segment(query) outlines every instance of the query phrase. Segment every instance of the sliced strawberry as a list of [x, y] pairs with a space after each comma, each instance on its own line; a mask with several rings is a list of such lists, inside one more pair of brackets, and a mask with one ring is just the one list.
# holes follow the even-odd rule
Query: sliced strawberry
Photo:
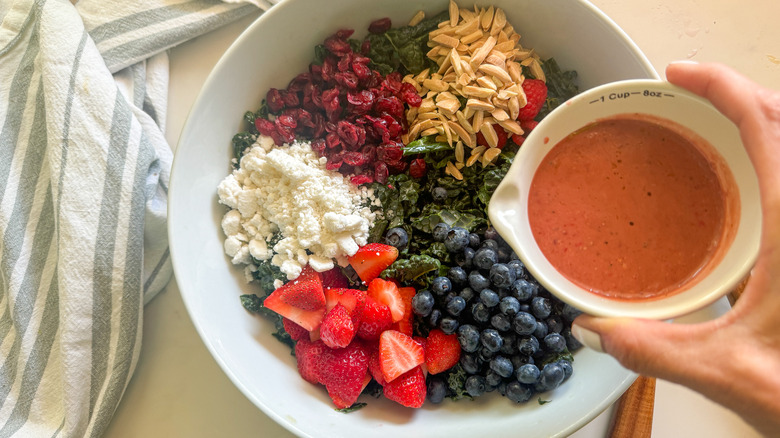
[[356, 330], [349, 312], [342, 304], [337, 303], [332, 309], [326, 312], [320, 327], [320, 336], [322, 341], [330, 348], [343, 348], [350, 344], [356, 333]]
[[362, 247], [352, 256], [348, 259], [350, 264], [362, 281], [366, 284], [380, 275], [382, 271], [391, 265], [398, 258], [398, 249], [392, 246], [378, 243], [371, 243]]
[[412, 301], [416, 293], [415, 287], [400, 287], [399, 292], [401, 296], [404, 307], [404, 316], [398, 321], [394, 323], [393, 328], [412, 337], [413, 331], [413, 324], [414, 314], [412, 308]]
[[344, 306], [353, 319], [353, 324], [357, 327], [361, 319], [361, 314], [364, 306], [367, 292], [362, 290], [343, 288], [333, 288], [329, 289], [325, 289], [326, 308], [329, 312], [335, 305], [339, 303]]
[[384, 386], [386, 382], [382, 373], [379, 358], [379, 346], [378, 342], [364, 341], [365, 349], [368, 355], [368, 369], [371, 376], [376, 380], [379, 385]]
[[342, 272], [340, 267], [337, 266], [329, 270], [321, 273], [323, 286], [325, 288], [349, 288], [349, 282], [346, 277]]
[[427, 391], [425, 376], [420, 366], [417, 366], [390, 382], [387, 382], [383, 387], [384, 394], [386, 398], [397, 402], [406, 407], [417, 408], [421, 407], [424, 403]]
[[393, 322], [390, 308], [386, 305], [367, 295], [361, 314], [361, 320], [357, 330], [357, 336], [362, 339], [367, 340], [378, 340], [382, 332], [390, 328]]
[[368, 288], [367, 295], [387, 305], [390, 309], [393, 322], [401, 321], [405, 313], [405, 306], [404, 301], [397, 285], [393, 282], [379, 278], [376, 278], [369, 283]]
[[345, 408], [354, 404], [363, 389], [368, 373], [368, 356], [361, 342], [353, 342], [344, 348], [334, 349], [325, 348], [322, 354], [320, 370], [320, 383], [325, 385], [330, 396], [337, 408]]
[[310, 332], [318, 328], [320, 325], [325, 313], [325, 307], [315, 310], [304, 310], [293, 306], [281, 300], [280, 296], [274, 292], [265, 299], [263, 305], [267, 308], [289, 319]]
[[308, 382], [316, 384], [320, 382], [320, 371], [322, 355], [326, 348], [322, 341], [311, 342], [305, 339], [296, 342], [295, 349], [295, 353], [297, 361], [297, 365], [300, 375]]
[[379, 352], [380, 366], [384, 377], [387, 382], [391, 382], [400, 375], [425, 362], [424, 349], [420, 344], [411, 337], [396, 330], [386, 330], [381, 334], [379, 344]]
[[278, 295], [282, 301], [292, 306], [305, 310], [316, 310], [325, 307], [325, 300], [321, 275], [317, 272], [307, 265], [303, 269], [299, 277], [286, 283], [275, 290], [272, 294]]
[[448, 335], [439, 329], [431, 330], [425, 343], [425, 362], [429, 373], [436, 374], [447, 370], [457, 364], [460, 358], [461, 351], [461, 347], [456, 334], [452, 334]]
[[293, 340], [297, 341], [304, 338], [309, 339], [309, 332], [304, 328], [287, 318], [283, 317], [283, 327], [286, 332], [290, 335]]

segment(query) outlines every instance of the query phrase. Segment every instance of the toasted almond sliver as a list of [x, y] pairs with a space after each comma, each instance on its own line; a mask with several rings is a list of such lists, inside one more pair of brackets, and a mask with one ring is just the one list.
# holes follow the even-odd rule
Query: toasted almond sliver
[[411, 107], [406, 111], [406, 115], [407, 121], [411, 124], [417, 117], [418, 112], [418, 108], [416, 107]]
[[462, 180], [463, 179], [463, 175], [462, 174], [452, 162], [448, 162], [445, 169], [445, 172], [453, 177], [458, 180]]
[[447, 83], [442, 80], [432, 79], [425, 79], [422, 83], [423, 86], [433, 91], [440, 92], [446, 91], [450, 87]]
[[472, 19], [476, 17], [476, 16], [471, 10], [464, 8], [460, 8], [460, 16], [462, 20], [467, 21]]
[[473, 68], [480, 66], [487, 55], [488, 55], [495, 45], [496, 40], [490, 35], [485, 42], [474, 54], [471, 59], [470, 64]]
[[505, 70], [505, 62], [506, 58], [503, 53], [499, 52], [494, 49], [485, 59], [484, 62], [498, 67]]
[[[471, 33], [465, 36], [460, 39], [461, 42], [468, 45], [473, 43], [478, 40], [483, 36], [483, 34], [481, 30], [476, 30]], [[477, 22], [476, 18], [474, 21]]]
[[[448, 126], [454, 133], [458, 135], [459, 138], [465, 142], [468, 142], [470, 137], [469, 133], [460, 124], [453, 121], [449, 121]], [[463, 160], [458, 160], [461, 161]]]
[[495, 65], [489, 64], [482, 64], [478, 66], [478, 70], [484, 73], [495, 77], [505, 83], [512, 82], [512, 79], [507, 71]]
[[[458, 111], [457, 110], [456, 115], [457, 120], [461, 127], [462, 127], [470, 134], [475, 134], [475, 132], [465, 116], [464, 112], [462, 111]], [[469, 146], [473, 146], [473, 145], [464, 139]]]
[[469, 167], [473, 166], [479, 160], [481, 156], [481, 153], [477, 154], [473, 154], [468, 158], [466, 162], [466, 166]]
[[508, 52], [514, 49], [515, 45], [511, 40], [506, 40], [502, 42], [497, 42], [496, 46], [493, 49], [502, 52]]
[[450, 19], [449, 24], [454, 27], [458, 24], [460, 13], [458, 5], [456, 4], [454, 0], [450, 0], [449, 5], [449, 15]]
[[485, 87], [480, 87], [469, 85], [463, 87], [462, 91], [464, 95], [468, 97], [483, 98], [488, 98], [494, 95], [497, 92], [493, 89]]
[[413, 18], [409, 21], [408, 26], [415, 26], [421, 22], [425, 17], [425, 15], [424, 11], [420, 10], [412, 17]]
[[461, 86], [465, 86], [469, 84], [471, 81], [471, 77], [466, 73], [462, 73], [458, 78], [457, 80], [457, 84]]
[[439, 130], [435, 127], [431, 128], [429, 128], [421, 132], [420, 133], [420, 137], [426, 137], [431, 135], [435, 135], [439, 133]]
[[432, 112], [428, 112], [420, 114], [418, 112], [415, 122], [421, 122], [423, 121], [437, 118], [437, 115], [435, 111], [430, 111]]
[[493, 18], [493, 22], [490, 29], [490, 35], [496, 35], [503, 29], [507, 22], [506, 17], [504, 11], [500, 8], [496, 8], [496, 10]]
[[498, 121], [498, 124], [507, 131], [513, 134], [523, 135], [524, 131], [516, 120], [512, 119], [508, 119], [504, 121]]
[[[408, 133], [409, 141], [416, 140], [420, 132], [420, 124], [418, 123], [413, 125], [412, 125]], [[404, 143], [407, 144], [409, 143]]]
[[451, 114], [455, 114], [458, 110], [460, 106], [460, 102], [455, 99], [444, 99], [436, 103], [436, 106], [441, 109], [441, 110]]
[[462, 141], [458, 141], [456, 144], [455, 149], [455, 154], [456, 160], [459, 164], [464, 162], [465, 154], [463, 143]]
[[483, 123], [480, 129], [480, 131], [483, 135], [486, 141], [490, 147], [496, 147], [498, 143], [498, 139], [497, 134], [491, 123]]
[[497, 97], [500, 99], [504, 100], [508, 100], [512, 97], [518, 96], [517, 95], [517, 93], [513, 91], [506, 88], [503, 89], [499, 91], [498, 92]]
[[494, 16], [494, 9], [492, 5], [485, 11], [485, 12], [481, 17], [481, 27], [486, 31], [490, 29], [491, 27]]
[[479, 21], [476, 17], [472, 17], [472, 18], [468, 20], [464, 20], [455, 30], [455, 34], [460, 36], [469, 35], [476, 31], [479, 31]]
[[508, 105], [510, 112], [510, 118], [513, 119], [517, 119], [521, 107], [519, 104], [519, 100], [518, 96], [512, 96], [508, 101]]
[[[448, 70], [451, 65], [451, 61], [449, 56], [447, 56], [441, 61], [437, 60], [438, 61], [436, 62], [440, 64], [440, 68], [437, 72], [437, 74], [441, 75]], [[450, 53], [447, 51], [445, 51], [445, 55], [446, 54]], [[441, 79], [440, 75], [437, 79]]]
[[498, 122], [501, 122], [509, 119], [509, 115], [502, 109], [498, 108], [491, 112], [492, 117]]
[[452, 36], [444, 34], [440, 34], [431, 39], [433, 41], [442, 45], [453, 48], [458, 46], [460, 42], [458, 39]]
[[460, 77], [463, 73], [463, 70], [461, 64], [461, 60], [460, 56], [457, 51], [458, 50], [452, 49], [450, 52], [450, 61], [456, 74]]
[[477, 110], [487, 111], [491, 111], [496, 108], [494, 105], [488, 102], [478, 99], [470, 98], [467, 100], [466, 107], [471, 108]]
[[483, 166], [485, 166], [494, 161], [497, 156], [501, 154], [501, 149], [500, 149], [496, 147], [493, 147], [486, 150], [482, 157], [482, 162]]
[[479, 155], [483, 153], [487, 148], [484, 146], [478, 146], [471, 151], [471, 156]]
[[484, 121], [484, 111], [479, 110], [475, 110], [467, 107], [466, 109], [470, 109], [475, 112], [474, 113], [472, 120], [472, 129], [475, 133], [479, 131]]
[[426, 57], [433, 59], [437, 57], [439, 52], [440, 46], [436, 46], [434, 47], [426, 53]]
[[543, 70], [539, 62], [536, 58], [533, 58], [533, 62], [531, 63], [530, 68], [531, 72], [535, 78], [546, 82], [546, 78]]

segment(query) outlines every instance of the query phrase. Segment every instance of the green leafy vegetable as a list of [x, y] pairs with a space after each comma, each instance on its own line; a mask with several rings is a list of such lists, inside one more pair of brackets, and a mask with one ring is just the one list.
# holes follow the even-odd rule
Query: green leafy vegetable
[[358, 402], [346, 408], [338, 409], [334, 409], [338, 412], [345, 413], [349, 413], [354, 412], [361, 409], [366, 406], [367, 406], [367, 403], [363, 402]]
[[439, 23], [447, 19], [449, 13], [445, 11], [434, 16], [423, 20], [415, 26], [406, 26], [390, 29], [382, 34], [371, 34], [366, 38], [370, 45], [368, 56], [371, 60], [370, 67], [385, 75], [397, 70], [403, 75], [410, 73], [416, 74], [427, 68], [437, 68], [436, 63], [425, 56], [429, 49], [427, 45], [429, 32], [437, 28]]
[[390, 266], [381, 273], [382, 278], [392, 278], [404, 283], [404, 282], [411, 283], [419, 277], [429, 272], [437, 271], [442, 263], [436, 258], [426, 255], [417, 254], [406, 258], [399, 258]]
[[542, 399], [540, 396], [538, 399], [538, 403], [539, 405], [543, 405], [551, 402], [551, 400], [542, 400]]
[[404, 156], [434, 152], [445, 151], [454, 151], [454, 148], [447, 143], [439, 142], [435, 141], [435, 136], [426, 136], [413, 141], [403, 147], [403, 152]]
[[553, 57], [540, 64], [545, 74], [548, 91], [548, 95], [545, 104], [540, 111], [536, 120], [540, 120], [565, 101], [579, 93], [578, 87], [576, 84], [577, 76], [577, 72], [572, 70], [568, 71], [562, 71]]
[[467, 392], [465, 389], [465, 381], [468, 376], [459, 363], [447, 372], [447, 381], [450, 392], [448, 397], [456, 401], [464, 398], [473, 399]]

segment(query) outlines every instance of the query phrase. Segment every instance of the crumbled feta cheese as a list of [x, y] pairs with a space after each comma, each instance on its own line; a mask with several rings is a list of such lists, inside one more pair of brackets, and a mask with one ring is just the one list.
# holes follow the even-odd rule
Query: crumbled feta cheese
[[[258, 260], [271, 260], [290, 280], [296, 278], [307, 263], [316, 271], [323, 272], [334, 267], [333, 258], [341, 265], [367, 241], [369, 229], [376, 217], [369, 206], [380, 206], [371, 189], [355, 186], [337, 172], [326, 169], [327, 160], [312, 151], [310, 143], [302, 142], [276, 147], [269, 137], [259, 136], [254, 144], [242, 157], [239, 168], [221, 182], [218, 188], [219, 201], [232, 209], [223, 217], [222, 226], [225, 237], [225, 252], [236, 263], [251, 263], [250, 256]], [[271, 248], [269, 244], [277, 231], [283, 237]]]

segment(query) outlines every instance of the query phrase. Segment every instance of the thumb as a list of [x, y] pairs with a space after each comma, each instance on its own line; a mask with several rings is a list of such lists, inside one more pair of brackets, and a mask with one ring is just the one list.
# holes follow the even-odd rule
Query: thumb
[[704, 343], [702, 337], [708, 336], [699, 325], [675, 324], [652, 320], [625, 318], [602, 318], [583, 314], [576, 318], [572, 326], [572, 334], [583, 344], [595, 350], [605, 352], [616, 358], [623, 366], [640, 374], [678, 381], [685, 378], [684, 374], [689, 367], [680, 367], [680, 363], [684, 363], [692, 357], [696, 357]]

